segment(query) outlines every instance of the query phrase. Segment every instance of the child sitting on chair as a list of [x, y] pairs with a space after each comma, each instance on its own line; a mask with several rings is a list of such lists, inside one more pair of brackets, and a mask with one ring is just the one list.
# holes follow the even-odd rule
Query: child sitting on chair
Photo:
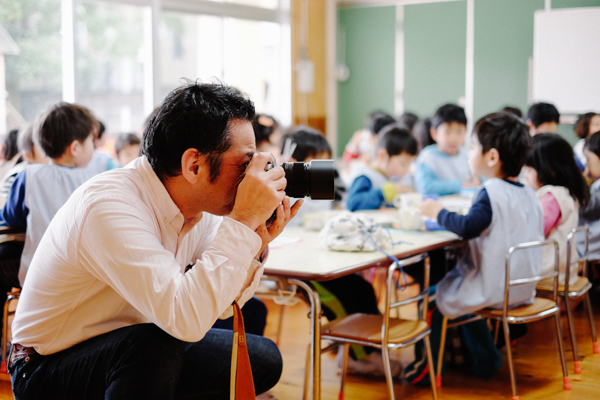
[[26, 231], [25, 245], [21, 258], [19, 277], [22, 286], [34, 253], [52, 218], [78, 187], [94, 175], [92, 171], [85, 169], [94, 155], [94, 140], [99, 124], [87, 108], [78, 105], [66, 103], [58, 103], [40, 118], [38, 132], [40, 145], [44, 152], [51, 160], [50, 164], [40, 164], [28, 166], [25, 170], [18, 174], [10, 190], [3, 212], [4, 219], [9, 226]]
[[[503, 112], [482, 117], [475, 126], [472, 137], [472, 147], [469, 153], [469, 165], [474, 176], [483, 177], [487, 179], [478, 193], [468, 214], [463, 216], [444, 209], [441, 203], [429, 199], [422, 203], [421, 214], [437, 219], [440, 225], [469, 241], [469, 247], [455, 268], [448, 273], [431, 291], [434, 295], [430, 305], [432, 334], [431, 338], [433, 358], [436, 363], [443, 317], [456, 318], [487, 307], [499, 308], [503, 307], [505, 276], [505, 255], [511, 247], [523, 242], [544, 240], [542, 209], [534, 191], [516, 180], [531, 148], [531, 139], [526, 125], [515, 117]], [[486, 321], [480, 320], [461, 326], [465, 345], [471, 359], [476, 376], [485, 377], [493, 375], [501, 366], [502, 358], [493, 341]], [[540, 271], [541, 249], [534, 249], [516, 259], [511, 268], [511, 280], [538, 275]], [[428, 375], [423, 371], [427, 367], [421, 345], [416, 345], [417, 360], [407, 367], [406, 378], [414, 384], [428, 383]], [[510, 305], [523, 304], [533, 301], [534, 285], [524, 285], [510, 291]]]
[[358, 168], [351, 176], [351, 184], [346, 205], [349, 211], [369, 209], [377, 209], [384, 205], [391, 203], [396, 194], [404, 192], [413, 192], [414, 190], [406, 185], [398, 182], [409, 170], [410, 166], [416, 157], [418, 145], [416, 140], [407, 130], [394, 125], [387, 125], [379, 134], [375, 159], [371, 161], [370, 166], [364, 165]]

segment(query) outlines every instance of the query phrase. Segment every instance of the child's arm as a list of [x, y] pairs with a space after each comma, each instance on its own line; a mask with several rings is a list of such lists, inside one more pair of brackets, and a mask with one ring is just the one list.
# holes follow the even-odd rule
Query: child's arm
[[18, 174], [12, 185], [3, 210], [3, 218], [10, 227], [25, 231], [27, 227], [27, 216], [29, 211], [25, 203], [25, 192], [26, 170], [24, 170]]
[[418, 163], [416, 169], [416, 179], [419, 191], [424, 194], [436, 194], [441, 196], [460, 193], [462, 186], [462, 182], [459, 180], [443, 180], [439, 179], [433, 170], [427, 166], [421, 163]]
[[353, 211], [364, 209], [378, 209], [384, 201], [384, 196], [383, 191], [379, 188], [373, 187], [371, 180], [364, 176], [360, 176], [355, 179], [350, 188], [348, 198], [346, 203], [348, 210]]
[[546, 239], [550, 231], [558, 225], [561, 219], [561, 213], [559, 205], [554, 196], [551, 193], [547, 193], [540, 198], [540, 203], [542, 207], [543, 212], [544, 228], [544, 235]]
[[490, 200], [484, 187], [479, 193], [475, 202], [474, 202], [467, 215], [460, 215], [442, 208], [441, 203], [428, 199], [421, 206], [421, 213], [431, 218], [436, 218], [439, 224], [443, 226], [446, 230], [453, 232], [467, 240], [477, 237], [487, 229], [491, 223], [492, 219], [492, 210]]

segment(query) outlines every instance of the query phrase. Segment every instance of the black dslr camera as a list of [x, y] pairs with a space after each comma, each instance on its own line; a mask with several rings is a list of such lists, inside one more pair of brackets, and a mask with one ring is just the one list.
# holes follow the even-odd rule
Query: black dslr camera
[[[285, 190], [287, 196], [294, 198], [301, 198], [308, 197], [315, 200], [334, 200], [335, 184], [334, 186], [335, 173], [334, 160], [312, 160], [308, 163], [300, 162], [285, 162], [280, 165], [284, 169], [287, 182]], [[275, 167], [275, 162], [269, 162], [264, 170], [269, 170]]]

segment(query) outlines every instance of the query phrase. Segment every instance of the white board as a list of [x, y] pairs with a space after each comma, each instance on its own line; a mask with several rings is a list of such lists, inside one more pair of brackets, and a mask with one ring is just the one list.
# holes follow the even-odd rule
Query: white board
[[561, 114], [578, 114], [591, 111], [600, 112], [600, 7], [582, 8], [545, 11], [535, 11], [534, 23], [533, 91], [533, 101], [545, 101], [555, 104]]

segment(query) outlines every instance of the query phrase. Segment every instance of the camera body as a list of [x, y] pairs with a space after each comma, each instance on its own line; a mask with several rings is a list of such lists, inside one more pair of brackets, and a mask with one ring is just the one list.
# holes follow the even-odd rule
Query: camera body
[[[300, 162], [287, 162], [280, 164], [284, 170], [287, 183], [285, 190], [287, 196], [294, 198], [301, 198], [308, 197], [314, 200], [334, 200], [335, 186], [334, 182], [335, 178], [335, 169], [333, 160], [312, 160], [308, 163]], [[275, 163], [269, 162], [264, 170], [269, 170], [275, 167]]]

